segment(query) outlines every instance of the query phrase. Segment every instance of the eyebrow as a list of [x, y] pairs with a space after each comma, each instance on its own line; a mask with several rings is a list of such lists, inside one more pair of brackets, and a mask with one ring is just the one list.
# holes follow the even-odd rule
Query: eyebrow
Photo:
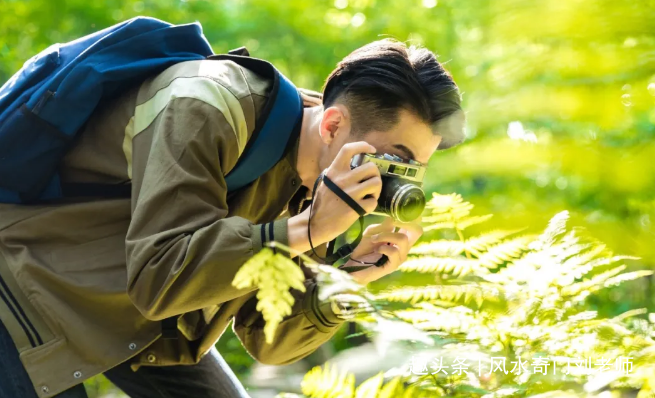
[[415, 157], [414, 153], [408, 148], [405, 146], [401, 144], [394, 144], [393, 147], [403, 152], [407, 160], [416, 160]]

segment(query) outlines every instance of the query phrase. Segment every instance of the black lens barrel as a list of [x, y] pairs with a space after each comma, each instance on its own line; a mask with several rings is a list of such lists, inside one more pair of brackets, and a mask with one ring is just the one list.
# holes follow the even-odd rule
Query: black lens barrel
[[426, 202], [424, 192], [418, 184], [406, 179], [383, 176], [382, 181], [383, 186], [376, 211], [387, 214], [396, 219], [402, 222], [408, 222], [413, 221], [420, 217], [425, 207]]

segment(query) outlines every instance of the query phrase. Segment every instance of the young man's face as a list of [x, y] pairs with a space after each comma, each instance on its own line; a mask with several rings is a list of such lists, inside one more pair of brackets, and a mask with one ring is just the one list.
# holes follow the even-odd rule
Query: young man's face
[[378, 154], [387, 153], [396, 155], [408, 160], [414, 160], [424, 164], [427, 164], [432, 155], [436, 150], [442, 138], [432, 132], [430, 126], [408, 111], [402, 109], [399, 114], [399, 122], [389, 130], [384, 132], [372, 131], [363, 135], [362, 140], [367, 142], [376, 147]]
[[379, 154], [387, 153], [399, 156], [407, 160], [411, 159], [426, 164], [441, 142], [441, 137], [433, 133], [429, 125], [424, 122], [412, 113], [403, 109], [399, 111], [399, 119], [396, 125], [385, 131], [371, 131], [360, 135], [351, 130], [352, 125], [347, 108], [339, 103], [333, 107], [326, 109], [321, 124], [321, 135], [327, 145], [325, 155], [320, 163], [321, 170], [328, 167], [344, 144], [351, 142], [365, 141], [374, 146]]

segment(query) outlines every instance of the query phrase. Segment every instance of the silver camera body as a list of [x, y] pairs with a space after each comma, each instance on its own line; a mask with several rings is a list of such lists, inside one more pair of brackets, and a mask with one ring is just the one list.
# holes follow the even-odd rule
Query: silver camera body
[[419, 218], [425, 207], [425, 197], [422, 186], [426, 171], [426, 166], [418, 162], [411, 160], [407, 161], [397, 156], [388, 154], [358, 154], [351, 159], [351, 170], [366, 163], [374, 163], [379, 168], [383, 184], [377, 207], [373, 213], [388, 215], [402, 222], [409, 222]]
[[351, 161], [351, 169], [362, 165], [366, 163], [375, 163], [380, 171], [381, 176], [386, 176], [405, 179], [422, 184], [426, 171], [426, 167], [422, 164], [412, 160], [406, 161], [398, 156], [386, 154], [376, 155], [378, 154], [358, 154], [353, 157]]

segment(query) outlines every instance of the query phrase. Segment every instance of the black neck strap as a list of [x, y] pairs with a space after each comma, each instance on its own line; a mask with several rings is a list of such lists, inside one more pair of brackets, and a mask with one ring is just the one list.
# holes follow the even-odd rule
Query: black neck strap
[[[311, 249], [315, 256], [328, 264], [331, 264], [346, 256], [350, 255], [360, 242], [363, 236], [364, 224], [363, 218], [367, 212], [353, 199], [339, 187], [330, 179], [329, 179], [324, 171], [317, 179], [314, 185], [310, 207], [310, 220], [308, 223], [308, 237]], [[334, 253], [334, 246], [336, 239], [329, 242], [327, 249], [326, 257], [324, 258], [318, 255], [315, 250], [311, 238], [311, 220], [313, 213], [313, 204], [318, 186], [321, 181], [335, 194], [355, 211], [359, 214], [359, 218], [360, 230], [357, 238], [353, 242], [348, 243], [341, 247]]]

